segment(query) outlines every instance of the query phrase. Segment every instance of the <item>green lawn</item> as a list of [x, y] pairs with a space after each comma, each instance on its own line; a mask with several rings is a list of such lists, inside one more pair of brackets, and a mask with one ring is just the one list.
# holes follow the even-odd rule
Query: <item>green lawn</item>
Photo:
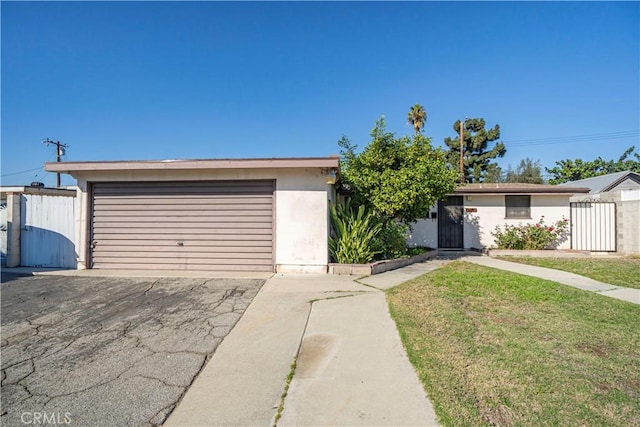
[[462, 262], [453, 263], [387, 291], [389, 306], [408, 354], [435, 408], [441, 423], [446, 426], [470, 426], [485, 425], [640, 426], [640, 306], [543, 280]]
[[553, 258], [519, 257], [505, 256], [498, 258], [503, 260], [556, 269], [579, 274], [596, 280], [614, 285], [638, 289], [640, 289], [640, 258]]

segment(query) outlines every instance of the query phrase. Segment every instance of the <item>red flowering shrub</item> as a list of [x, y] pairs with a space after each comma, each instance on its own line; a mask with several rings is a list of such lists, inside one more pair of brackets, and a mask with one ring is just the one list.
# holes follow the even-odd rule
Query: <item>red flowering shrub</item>
[[492, 233], [495, 239], [495, 245], [499, 249], [536, 250], [555, 248], [560, 242], [568, 237], [568, 219], [564, 218], [550, 226], [546, 226], [543, 217], [535, 224], [520, 224], [516, 226], [505, 224], [504, 227], [497, 226]]

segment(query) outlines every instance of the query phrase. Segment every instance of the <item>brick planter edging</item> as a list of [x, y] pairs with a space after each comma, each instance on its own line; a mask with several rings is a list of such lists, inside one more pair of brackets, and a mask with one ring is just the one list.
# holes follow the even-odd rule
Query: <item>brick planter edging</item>
[[351, 275], [373, 275], [399, 268], [412, 264], [425, 261], [438, 255], [438, 250], [433, 250], [425, 253], [407, 258], [402, 258], [390, 260], [383, 260], [367, 264], [344, 264], [330, 263], [328, 266], [328, 274]]

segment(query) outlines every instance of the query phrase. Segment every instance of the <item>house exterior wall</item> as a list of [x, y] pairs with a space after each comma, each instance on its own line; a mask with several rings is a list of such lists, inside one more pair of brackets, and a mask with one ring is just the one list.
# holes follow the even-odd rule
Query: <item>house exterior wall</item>
[[89, 182], [161, 181], [249, 180], [266, 179], [276, 179], [274, 199], [275, 211], [274, 217], [275, 239], [274, 255], [277, 272], [326, 272], [328, 261], [328, 199], [332, 193], [332, 185], [326, 183], [326, 179], [320, 168], [292, 168], [290, 169], [243, 169], [177, 170], [128, 170], [89, 172], [78, 172], [76, 177], [78, 181], [78, 211], [76, 228], [78, 237], [79, 260], [78, 268], [83, 269], [88, 267], [87, 260], [90, 223], [90, 205]]
[[[551, 224], [563, 218], [569, 219], [570, 212], [569, 195], [565, 194], [559, 195], [531, 195], [531, 219], [505, 219], [505, 195], [497, 194], [474, 194], [463, 196], [463, 204], [465, 209], [463, 230], [464, 238], [464, 247], [468, 249], [473, 248], [478, 249], [489, 248], [494, 245], [494, 239], [491, 233], [496, 226], [525, 224], [529, 223], [536, 224], [543, 215], [546, 224]], [[425, 246], [436, 248], [438, 241], [438, 225], [437, 220], [427, 219], [421, 219], [414, 225], [407, 241], [410, 246]], [[566, 249], [570, 248], [570, 241], [567, 237], [557, 248]], [[467, 212], [468, 209], [477, 210], [474, 212]], [[437, 211], [436, 207], [432, 207], [431, 211]]]
[[16, 267], [20, 265], [20, 233], [21, 225], [20, 220], [21, 194], [7, 194], [7, 244], [6, 267]]
[[625, 254], [634, 255], [640, 255], [640, 189], [624, 191], [620, 192], [621, 201], [618, 207], [617, 224], [618, 230], [618, 251]]
[[612, 189], [611, 192], [621, 190], [640, 190], [640, 183], [636, 182], [634, 179], [627, 177], [629, 178], [627, 178]]

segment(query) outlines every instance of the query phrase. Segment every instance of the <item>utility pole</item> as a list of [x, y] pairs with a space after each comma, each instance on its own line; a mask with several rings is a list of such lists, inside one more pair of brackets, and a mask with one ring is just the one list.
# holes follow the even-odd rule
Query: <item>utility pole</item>
[[[56, 146], [56, 161], [59, 162], [61, 161], [61, 156], [65, 154], [65, 150], [68, 146], [65, 144], [63, 144], [58, 141], [53, 141], [48, 138], [47, 138], [41, 142], [45, 144], [48, 146], [52, 144]], [[57, 176], [57, 187], [61, 186], [60, 174], [58, 171]]]
[[464, 150], [464, 131], [465, 121], [463, 120], [460, 125], [460, 158], [459, 162], [460, 172], [460, 177], [461, 183], [465, 183], [464, 168], [463, 156]]

